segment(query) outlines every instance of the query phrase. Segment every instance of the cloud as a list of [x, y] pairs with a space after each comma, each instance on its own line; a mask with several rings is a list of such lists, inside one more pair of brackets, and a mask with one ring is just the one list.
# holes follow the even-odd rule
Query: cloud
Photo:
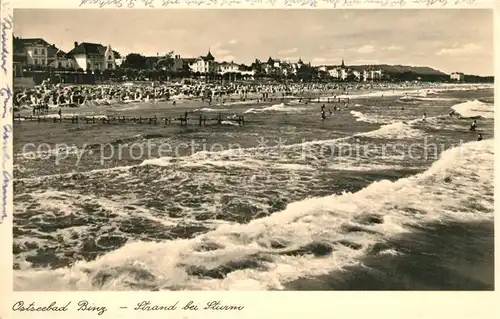
[[219, 55], [219, 56], [223, 55], [227, 55], [232, 52], [231, 51], [227, 49], [225, 49], [221, 43], [222, 42], [217, 42], [217, 43], [213, 45], [210, 47], [210, 51], [215, 55]]
[[283, 60], [288, 61], [298, 61], [299, 57], [295, 56], [291, 56], [289, 57], [284, 57]]
[[238, 44], [238, 40], [235, 39], [231, 39], [228, 43], [228, 44], [233, 45]]
[[481, 47], [478, 45], [473, 43], [469, 43], [461, 46], [459, 46], [455, 44], [453, 47], [449, 48], [443, 48], [439, 50], [436, 54], [437, 55], [449, 55], [454, 56], [472, 54], [481, 52]]
[[370, 53], [375, 51], [375, 47], [372, 45], [365, 45], [356, 49], [353, 50], [357, 52], [358, 53]]
[[290, 49], [281, 51], [278, 52], [279, 55], [288, 54], [294, 53], [298, 52], [298, 48], [294, 48]]
[[395, 45], [390, 45], [392, 46], [385, 47], [384, 50], [389, 51], [403, 51], [403, 47]]

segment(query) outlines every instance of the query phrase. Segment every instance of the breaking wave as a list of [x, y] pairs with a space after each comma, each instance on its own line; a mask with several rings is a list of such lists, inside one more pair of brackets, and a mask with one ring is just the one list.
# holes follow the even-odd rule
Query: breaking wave
[[289, 204], [283, 211], [243, 224], [224, 224], [209, 232], [190, 239], [179, 239], [153, 243], [140, 241], [129, 243], [90, 262], [78, 262], [70, 267], [53, 270], [21, 270], [14, 273], [16, 290], [237, 290], [259, 290], [284, 289], [285, 283], [301, 278], [320, 275], [360, 263], [360, 257], [368, 254], [391, 253], [383, 249], [377, 251], [375, 247], [396, 235], [412, 231], [413, 227], [432, 222], [493, 220], [493, 182], [494, 144], [492, 139], [479, 142], [471, 142], [443, 152], [440, 158], [426, 172], [392, 182], [385, 180], [376, 182], [357, 192], [302, 200]]
[[452, 107], [453, 110], [463, 117], [471, 118], [476, 117], [480, 117], [488, 119], [494, 119], [494, 105], [485, 103], [478, 100], [468, 101], [463, 103], [457, 104]]
[[297, 112], [303, 110], [307, 108], [299, 107], [292, 107], [288, 106], [283, 103], [278, 104], [267, 107], [261, 108], [251, 108], [245, 111], [244, 113], [248, 114], [248, 113], [252, 114], [253, 113], [274, 112]]

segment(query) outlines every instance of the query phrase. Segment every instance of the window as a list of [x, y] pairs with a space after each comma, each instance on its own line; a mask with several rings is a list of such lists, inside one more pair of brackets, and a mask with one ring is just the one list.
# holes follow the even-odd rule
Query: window
[[45, 50], [43, 49], [41, 49], [41, 55], [44, 55], [45, 54]]
[[34, 49], [34, 55], [38, 55], [38, 49]]
[[107, 66], [108, 69], [112, 69], [113, 68], [113, 64], [112, 63], [108, 63]]
[[34, 59], [34, 64], [37, 65], [38, 64], [38, 60], [36, 59]]

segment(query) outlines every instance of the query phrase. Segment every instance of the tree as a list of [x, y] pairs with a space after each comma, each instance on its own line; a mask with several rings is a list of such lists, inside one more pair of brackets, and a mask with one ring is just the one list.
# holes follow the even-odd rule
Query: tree
[[347, 76], [346, 81], [348, 82], [352, 82], [356, 81], [356, 75], [355, 77], [354, 73], [349, 73]]
[[106, 80], [110, 78], [111, 78], [111, 70], [109, 69], [105, 69], [102, 74], [104, 80]]
[[94, 73], [96, 76], [97, 77], [101, 76], [102, 73], [101, 72], [99, 69], [96, 69], [94, 72]]
[[311, 81], [317, 78], [317, 70], [314, 68], [308, 65], [302, 65], [297, 71], [297, 78], [298, 78], [304, 81]]
[[164, 70], [168, 71], [172, 70], [172, 69], [174, 65], [174, 59], [173, 54], [174, 56], [174, 51], [170, 51], [170, 52], [159, 58], [158, 61], [154, 64], [154, 68], [158, 70]]
[[140, 54], [135, 53], [131, 53], [126, 56], [125, 61], [124, 61], [122, 66], [125, 68], [138, 69], [144, 69], [146, 65], [146, 57]]

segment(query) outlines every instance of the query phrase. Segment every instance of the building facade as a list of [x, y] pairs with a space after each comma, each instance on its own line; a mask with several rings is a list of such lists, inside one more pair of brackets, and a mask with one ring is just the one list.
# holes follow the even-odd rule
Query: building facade
[[61, 68], [72, 69], [76, 67], [76, 61], [69, 55], [63, 51], [59, 49], [54, 45], [52, 45], [47, 48], [47, 57], [48, 65], [55, 68]]
[[172, 71], [175, 72], [180, 72], [185, 70], [185, 66], [184, 59], [182, 59], [180, 55], [175, 55], [173, 60]]
[[198, 57], [194, 62], [190, 64], [190, 68], [192, 72], [197, 73], [203, 74], [216, 73], [218, 70], [218, 66], [213, 55], [212, 55], [210, 51], [209, 51], [207, 55]]
[[89, 69], [93, 71], [98, 70], [102, 71], [108, 69], [116, 69], [115, 56], [117, 52], [113, 51], [110, 45], [104, 46], [100, 44], [84, 42], [81, 43], [75, 42], [74, 47], [68, 54], [70, 56], [75, 60], [77, 67], [85, 70]]
[[240, 73], [240, 65], [233, 62], [223, 62], [218, 65], [218, 72], [219, 74], [232, 73]]
[[44, 40], [40, 38], [31, 38], [23, 39], [18, 37], [14, 37], [13, 44], [13, 58], [14, 62], [17, 62], [24, 66], [39, 66], [44, 67], [48, 66], [48, 54], [47, 49], [51, 45]]
[[465, 77], [464, 73], [456, 72], [450, 74], [450, 80], [455, 81], [459, 81], [457, 82], [463, 81]]

